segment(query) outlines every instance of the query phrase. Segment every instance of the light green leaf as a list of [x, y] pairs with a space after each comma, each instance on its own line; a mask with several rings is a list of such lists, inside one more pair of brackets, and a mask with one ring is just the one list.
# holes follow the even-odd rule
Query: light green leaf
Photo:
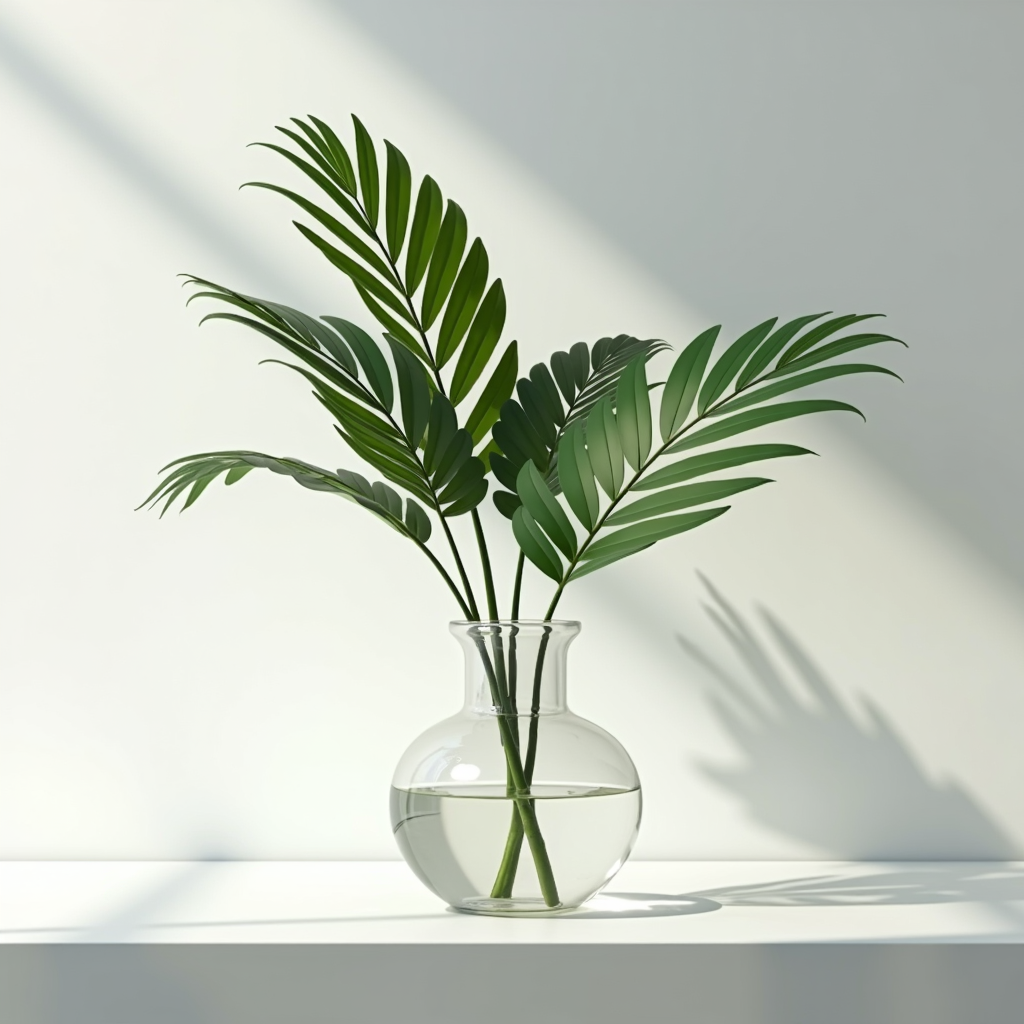
[[455, 281], [439, 331], [436, 353], [438, 367], [444, 366], [457, 350], [472, 322], [486, 285], [488, 270], [488, 258], [482, 243], [478, 237], [472, 244]]
[[379, 347], [369, 334], [355, 324], [342, 318], [325, 315], [322, 319], [336, 329], [349, 345], [363, 370], [370, 387], [389, 413], [393, 407], [394, 393], [392, 378], [387, 362]]
[[225, 485], [232, 485], [249, 473], [253, 467], [251, 466], [236, 466], [227, 473], [225, 480]]
[[542, 572], [557, 582], [561, 582], [562, 572], [562, 565], [555, 550], [524, 506], [516, 508], [512, 517], [513, 533], [518, 544], [528, 559]]
[[411, 535], [421, 543], [425, 543], [429, 540], [432, 530], [431, 520], [422, 507], [409, 497], [406, 501], [406, 508], [405, 523]]
[[420, 186], [406, 254], [406, 284], [410, 295], [415, 292], [427, 269], [437, 238], [442, 218], [443, 200], [441, 192], [435, 181], [429, 176], [425, 176]]
[[771, 318], [741, 335], [723, 354], [712, 367], [700, 391], [697, 403], [697, 415], [703, 415], [708, 408], [722, 396], [749, 357], [766, 337], [777, 322], [777, 318]]
[[652, 490], [719, 471], [759, 461], [815, 453], [798, 446], [782, 444], [766, 444], [733, 447], [689, 457], [664, 467], [642, 478], [632, 486], [634, 491]]
[[592, 531], [597, 521], [600, 504], [594, 476], [584, 438], [582, 424], [578, 422], [571, 425], [562, 436], [558, 448], [558, 476], [561, 488], [571, 509], [588, 532]]
[[431, 395], [424, 367], [401, 343], [389, 336], [386, 337], [390, 345], [395, 366], [401, 400], [402, 419], [406, 438], [411, 448], [416, 449], [423, 437], [429, 418], [431, 402]]
[[651, 408], [645, 368], [646, 358], [642, 355], [629, 363], [620, 378], [616, 392], [616, 421], [625, 461], [637, 471], [650, 453], [652, 440]]
[[453, 201], [449, 200], [431, 257], [424, 285], [421, 308], [421, 321], [424, 329], [428, 329], [441, 311], [454, 282], [464, 252], [467, 233], [467, 225], [465, 215], [460, 206]]
[[611, 555], [631, 554], [653, 543], [700, 526], [725, 513], [730, 507], [725, 506], [646, 521], [622, 528], [600, 539], [590, 546], [582, 557], [586, 561]]
[[784, 353], [779, 360], [777, 368], [782, 368], [828, 336], [864, 320], [884, 316], [880, 314], [845, 314], [837, 317], [818, 325], [796, 340]]
[[537, 523], [569, 560], [575, 556], [577, 546], [577, 539], [568, 518], [532, 461], [524, 464], [517, 477], [517, 491], [526, 509]]
[[609, 565], [622, 559], [638, 553], [652, 546], [654, 541], [637, 548], [624, 548], [617, 552], [579, 563], [570, 575], [567, 582], [574, 581], [581, 577], [604, 568]]
[[767, 424], [795, 417], [829, 411], [849, 411], [864, 416], [859, 410], [846, 403], [829, 400], [803, 400], [748, 410], [712, 424], [682, 438], [666, 450], [667, 454], [713, 443], [738, 433], [754, 429]]
[[387, 156], [385, 215], [386, 238], [389, 252], [393, 261], [397, 261], [404, 243], [408, 222], [411, 198], [411, 174], [408, 162], [404, 155], [389, 142], [385, 140]]
[[605, 525], [612, 526], [639, 521], [697, 505], [718, 501], [740, 492], [772, 482], [768, 479], [752, 477], [687, 484], [678, 487], [666, 489], [639, 499], [617, 510], [605, 520]]
[[766, 369], [771, 362], [798, 332], [810, 323], [829, 313], [820, 313], [800, 317], [790, 321], [774, 330], [753, 354], [737, 379], [737, 388], [741, 389]]
[[892, 336], [883, 334], [861, 334], [844, 337], [814, 349], [801, 357], [788, 362], [785, 366], [781, 366], [764, 378], [768, 380], [797, 372], [823, 361], [841, 356], [862, 348], [882, 343], [893, 342], [906, 346], [905, 342]]
[[[465, 399], [485, 368], [497, 344], [504, 326], [506, 314], [506, 302], [501, 279], [496, 279], [488, 290], [475, 315], [452, 378], [451, 395], [453, 404], [458, 405]], [[510, 396], [515, 384], [514, 379], [502, 402]]]
[[828, 379], [846, 375], [872, 372], [886, 374], [901, 380], [894, 372], [880, 366], [869, 364], [842, 364], [817, 369], [786, 378], [777, 382], [737, 396], [720, 406], [712, 415], [719, 416], [769, 400], [785, 393], [803, 388]]
[[355, 130], [357, 162], [359, 173], [360, 188], [363, 198], [363, 205], [370, 225], [375, 228], [378, 221], [379, 199], [379, 175], [376, 155], [373, 141], [359, 119], [353, 113], [352, 118]]
[[665, 442], [683, 425], [698, 393], [707, 364], [721, 328], [719, 324], [703, 332], [688, 345], [676, 360], [667, 380], [662, 395], [659, 426], [662, 438]]
[[622, 485], [624, 476], [623, 454], [610, 397], [604, 397], [592, 410], [586, 421], [586, 440], [591, 464], [595, 477], [609, 498], [615, 499]]
[[465, 424], [472, 436], [475, 444], [479, 443], [493, 426], [498, 418], [501, 409], [513, 391], [518, 373], [517, 341], [512, 341], [501, 358], [493, 374], [484, 387], [477, 402]]

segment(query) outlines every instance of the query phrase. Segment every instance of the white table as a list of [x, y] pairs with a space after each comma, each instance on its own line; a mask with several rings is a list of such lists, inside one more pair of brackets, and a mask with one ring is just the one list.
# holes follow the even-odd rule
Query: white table
[[8, 862], [0, 865], [0, 1019], [3, 1024], [291, 1024], [364, 1021], [491, 1022], [709, 1021], [718, 1024], [867, 1024], [891, 1020], [896, 1024], [1022, 1024], [1024, 1020], [1024, 863], [630, 862], [603, 895], [581, 912], [556, 918], [512, 921], [453, 913], [423, 887], [401, 862], [245, 862]]

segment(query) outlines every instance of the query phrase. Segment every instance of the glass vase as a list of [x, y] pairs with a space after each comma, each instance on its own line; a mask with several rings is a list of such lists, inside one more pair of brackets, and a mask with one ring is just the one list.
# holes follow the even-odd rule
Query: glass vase
[[627, 859], [637, 834], [641, 812], [641, 791], [636, 769], [622, 745], [606, 731], [569, 711], [566, 701], [566, 662], [568, 646], [581, 630], [577, 621], [452, 622], [450, 630], [463, 647], [465, 658], [465, 704], [460, 712], [425, 731], [408, 748], [395, 771], [391, 795], [392, 825], [403, 856], [421, 880], [452, 907], [465, 912], [510, 916], [562, 913], [577, 908], [604, 887]]

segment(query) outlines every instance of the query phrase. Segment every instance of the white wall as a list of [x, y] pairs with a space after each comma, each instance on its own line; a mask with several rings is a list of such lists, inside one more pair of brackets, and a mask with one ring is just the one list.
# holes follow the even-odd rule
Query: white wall
[[[389, 136], [464, 205], [509, 288], [511, 333], [536, 360], [555, 347], [620, 330], [682, 342], [721, 313], [688, 306], [337, 11], [311, 2], [128, 3], [5, 0], [0, 6], [0, 66], [5, 144], [0, 154], [0, 284], [4, 313], [0, 410], [6, 482], [1, 510], [0, 857], [395, 857], [385, 800], [391, 769], [409, 739], [458, 703], [461, 677], [442, 589], [399, 539], [353, 507], [255, 473], [230, 492], [218, 487], [181, 518], [132, 512], [167, 460], [192, 451], [243, 446], [348, 466], [324, 417], [293, 378], [256, 362], [269, 353], [257, 340], [222, 324], [197, 329], [173, 275], [189, 270], [324, 312], [358, 314], [350, 289], [292, 234], [289, 212], [271, 196], [234, 189], [253, 176], [285, 176], [271, 154], [242, 148], [290, 115], [312, 111], [339, 125], [355, 109], [378, 137]], [[1004, 856], [1024, 850], [1020, 724], [1024, 705], [1024, 603], [1018, 590], [923, 501], [847, 439], [824, 425], [779, 433], [811, 442], [824, 457], [779, 470], [780, 484], [751, 496], [722, 522], [578, 585], [561, 609], [586, 625], [573, 653], [571, 689], [577, 710], [611, 727], [635, 756], [648, 795], [639, 857]], [[699, 568], [761, 638], [743, 661], [708, 615]], [[778, 686], [757, 651], [770, 648], [787, 681]], [[927, 354], [899, 356], [908, 374]], [[773, 634], [758, 605], [782, 624]]]

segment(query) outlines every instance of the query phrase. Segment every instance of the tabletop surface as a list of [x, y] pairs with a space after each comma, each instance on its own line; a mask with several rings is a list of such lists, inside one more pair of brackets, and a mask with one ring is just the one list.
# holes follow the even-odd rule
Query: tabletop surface
[[452, 912], [400, 862], [10, 862], [0, 863], [0, 941], [7, 943], [291, 943], [298, 944], [449, 943], [656, 943], [679, 944], [817, 943], [1024, 943], [1024, 862], [629, 862], [604, 892], [580, 911], [558, 917], [532, 920], [486, 918]]

